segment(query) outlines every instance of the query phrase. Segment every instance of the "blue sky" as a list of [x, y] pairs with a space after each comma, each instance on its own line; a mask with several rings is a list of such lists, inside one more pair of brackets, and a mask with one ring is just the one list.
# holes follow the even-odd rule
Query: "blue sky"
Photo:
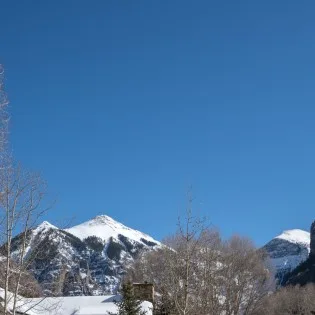
[[57, 203], [45, 219], [57, 224], [75, 216], [76, 224], [99, 214], [107, 214], [128, 225], [146, 232], [159, 239], [175, 231], [178, 214], [184, 213], [187, 187], [193, 186], [195, 214], [204, 215], [227, 237], [234, 233], [250, 236], [259, 246], [285, 229], [297, 228], [308, 229], [315, 215], [315, 88], [315, 35], [314, 2], [277, 1], [37, 1], [1, 1], [0, 61], [6, 67], [6, 85], [11, 103], [11, 138], [14, 155], [27, 167], [41, 171], [49, 186], [50, 197], [57, 196]]

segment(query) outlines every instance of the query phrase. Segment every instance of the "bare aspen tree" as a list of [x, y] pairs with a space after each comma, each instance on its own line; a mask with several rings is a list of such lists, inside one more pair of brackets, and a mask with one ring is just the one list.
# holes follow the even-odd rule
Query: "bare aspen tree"
[[[2, 312], [4, 315], [11, 314], [16, 315], [19, 308], [21, 298], [20, 293], [25, 291], [25, 278], [29, 282], [32, 278], [27, 271], [30, 260], [27, 256], [27, 247], [31, 230], [38, 222], [38, 220], [48, 208], [43, 208], [42, 201], [47, 187], [38, 174], [27, 171], [14, 162], [9, 150], [8, 139], [8, 129], [9, 117], [7, 108], [8, 104], [8, 100], [4, 88], [4, 70], [0, 64], [0, 237], [1, 245], [0, 260], [3, 277], [2, 282], [4, 293], [3, 309]], [[38, 287], [34, 281], [32, 286], [30, 282], [27, 287], [29, 296], [34, 296], [38, 295]]]
[[260, 304], [263, 299], [273, 287], [272, 277], [265, 264], [263, 252], [257, 250], [249, 239], [236, 236], [234, 236], [224, 244], [223, 251], [221, 272], [222, 286], [222, 290], [224, 297], [224, 313], [227, 315], [244, 314], [251, 314]]
[[173, 251], [166, 247], [150, 252], [148, 252], [139, 257], [128, 269], [124, 281], [143, 282], [154, 283], [155, 291], [159, 293], [158, 299], [155, 299], [155, 303], [154, 307], [156, 311], [155, 314], [173, 314], [174, 308], [174, 303], [169, 294], [172, 287], [170, 284], [170, 270], [165, 268], [170, 265], [168, 263], [168, 258], [170, 254], [166, 254], [166, 251]]
[[[217, 243], [214, 238], [217, 240], [218, 235], [208, 230], [205, 226], [205, 221], [193, 216], [192, 211], [192, 197], [189, 193], [188, 204], [184, 220], [179, 219], [177, 233], [164, 241], [165, 246], [157, 251], [143, 255], [129, 273], [134, 280], [153, 282], [159, 295], [157, 303], [161, 312], [165, 311], [172, 314], [185, 315], [194, 315], [200, 314], [201, 306], [200, 299], [203, 293], [200, 289], [200, 278], [202, 275], [200, 261], [201, 253], [206, 246], [210, 247]], [[209, 252], [207, 257], [210, 261], [211, 256]]]
[[188, 204], [184, 221], [179, 219], [178, 226], [178, 230], [175, 236], [167, 240], [166, 244], [174, 250], [166, 250], [166, 262], [170, 272], [169, 278], [169, 287], [172, 288], [172, 293], [175, 307], [178, 314], [185, 315], [195, 314], [196, 310], [196, 302], [199, 302], [193, 297], [197, 295], [198, 282], [197, 273], [199, 265], [198, 254], [202, 249], [204, 240], [203, 238], [205, 230], [205, 220], [202, 220], [193, 216], [192, 209], [193, 198], [189, 190], [188, 197]]
[[265, 298], [260, 308], [255, 311], [252, 315], [262, 315], [266, 314], [271, 315], [311, 315], [315, 314], [315, 302], [314, 298], [315, 292], [315, 288], [314, 284], [309, 284], [303, 287], [298, 286], [290, 286], [278, 289], [276, 292], [271, 294]]
[[190, 206], [188, 206], [186, 219], [180, 223], [177, 233], [165, 241], [166, 245], [157, 251], [145, 254], [135, 264], [128, 273], [129, 279], [139, 282], [146, 281], [154, 283], [157, 293], [156, 314], [189, 315], [253, 315], [262, 304], [265, 297], [272, 288], [272, 276], [266, 267], [264, 254], [256, 249], [248, 239], [234, 236], [229, 241], [222, 241], [218, 232], [212, 229], [206, 228], [203, 221], [193, 217]]
[[4, 87], [4, 69], [2, 65], [0, 63], [0, 170], [4, 168], [7, 162], [8, 148], [7, 149], [8, 139], [8, 125], [9, 119], [7, 107], [8, 107], [8, 100]]
[[[9, 119], [7, 113], [8, 99], [4, 87], [4, 69], [2, 65], [0, 65], [0, 201], [2, 205], [5, 201], [5, 190], [4, 183], [5, 179], [9, 166], [8, 161], [9, 157], [7, 144], [8, 142], [8, 123]], [[5, 256], [5, 266], [4, 279], [5, 277], [4, 286], [4, 314], [6, 314], [8, 297], [9, 281], [10, 257]], [[3, 215], [0, 222], [3, 224], [7, 223], [6, 217]]]
[[196, 297], [198, 304], [196, 307], [196, 313], [211, 314], [221, 314], [223, 307], [220, 298], [222, 294], [220, 271], [221, 273], [222, 248], [221, 239], [218, 231], [206, 229], [202, 235], [202, 246], [201, 250], [197, 252], [197, 256], [198, 266], [196, 274], [197, 279], [198, 279], [196, 287], [197, 288]]
[[[40, 209], [41, 202], [45, 192], [45, 186], [39, 176], [28, 172], [19, 167], [12, 166], [6, 172], [1, 185], [4, 189], [2, 197], [0, 200], [0, 206], [2, 209], [4, 221], [1, 236], [4, 242], [3, 251], [7, 262], [6, 269], [5, 285], [6, 291], [9, 291], [9, 283], [10, 285], [10, 290], [13, 294], [11, 304], [13, 309], [12, 314], [16, 313], [18, 298], [21, 286], [21, 281], [23, 274], [27, 273], [28, 261], [25, 257], [27, 248], [29, 231], [34, 225], [37, 220], [46, 209]], [[18, 240], [19, 246], [12, 247], [12, 241], [14, 236], [17, 231], [21, 232]], [[14, 278], [14, 283], [10, 282], [10, 278]], [[14, 265], [11, 261], [14, 260]]]

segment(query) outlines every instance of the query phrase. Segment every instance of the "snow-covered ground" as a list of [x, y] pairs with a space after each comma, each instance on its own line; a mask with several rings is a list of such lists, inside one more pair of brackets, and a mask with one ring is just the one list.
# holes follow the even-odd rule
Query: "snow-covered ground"
[[[110, 295], [106, 296], [79, 296], [73, 297], [41, 298], [35, 298], [29, 299], [21, 297], [18, 298], [18, 310], [28, 315], [102, 315], [110, 313], [117, 314], [118, 309], [114, 302], [122, 298], [118, 295]], [[146, 315], [152, 315], [152, 303], [145, 301], [141, 303], [142, 311], [146, 311]], [[0, 296], [4, 299], [4, 291], [0, 287]], [[13, 303], [12, 295], [10, 295], [11, 298], [8, 306], [12, 307]]]

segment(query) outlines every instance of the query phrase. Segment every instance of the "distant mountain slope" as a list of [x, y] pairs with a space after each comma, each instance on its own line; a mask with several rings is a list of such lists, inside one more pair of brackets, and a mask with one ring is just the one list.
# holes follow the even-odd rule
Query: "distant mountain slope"
[[310, 233], [302, 230], [296, 229], [288, 230], [277, 236], [267, 243], [263, 248], [268, 254], [271, 260], [272, 265], [274, 269], [276, 278], [278, 279], [280, 284], [283, 284], [286, 275], [307, 259], [310, 251]]
[[302, 286], [309, 283], [315, 283], [315, 257], [311, 255], [306, 259], [306, 260], [299, 265], [293, 270], [287, 274], [286, 274], [284, 278], [283, 285], [302, 285]]
[[289, 273], [288, 273], [284, 279], [284, 285], [304, 285], [308, 283], [315, 283], [315, 221], [314, 221], [311, 226], [310, 231], [310, 252], [308, 258], [293, 270]]
[[[161, 244], [149, 236], [139, 231], [129, 228], [109, 217], [103, 215], [69, 229], [63, 230], [45, 222], [29, 232], [27, 251], [24, 259], [30, 259], [30, 270], [41, 285], [47, 295], [61, 295], [65, 296], [78, 295], [99, 295], [116, 292], [121, 279], [125, 271], [125, 267], [132, 262], [142, 252], [157, 249]], [[19, 247], [19, 236], [14, 239], [13, 246], [17, 251]]]

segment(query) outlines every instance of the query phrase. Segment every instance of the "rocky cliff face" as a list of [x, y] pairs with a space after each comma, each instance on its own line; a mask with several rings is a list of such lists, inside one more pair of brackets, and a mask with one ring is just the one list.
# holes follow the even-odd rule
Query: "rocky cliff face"
[[310, 256], [315, 256], [315, 221], [311, 224], [310, 233]]
[[310, 233], [310, 253], [307, 259], [298, 266], [286, 276], [285, 281], [285, 285], [294, 285], [298, 284], [300, 285], [304, 285], [308, 283], [315, 283], [315, 221], [314, 221], [311, 226]]
[[[35, 229], [30, 231], [28, 235], [28, 247], [25, 257], [31, 263], [29, 268], [47, 295], [61, 295], [65, 296], [82, 295], [100, 295], [108, 293], [115, 293], [127, 266], [142, 252], [152, 250], [162, 245], [147, 235], [127, 227], [107, 216], [99, 216], [94, 219], [72, 228], [65, 230], [59, 229], [45, 221]], [[17, 250], [19, 246], [19, 237], [15, 237], [13, 244]]]

